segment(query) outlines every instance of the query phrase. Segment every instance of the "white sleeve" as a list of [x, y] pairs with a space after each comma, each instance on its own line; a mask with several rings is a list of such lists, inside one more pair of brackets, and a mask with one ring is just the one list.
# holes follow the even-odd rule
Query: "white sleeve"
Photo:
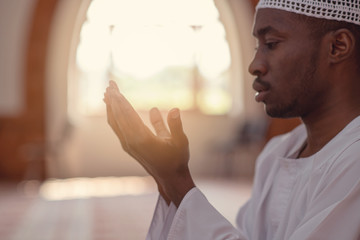
[[198, 188], [195, 187], [186, 194], [178, 209], [174, 205], [164, 206], [162, 200], [158, 201], [151, 226], [148, 235], [147, 240], [161, 240], [165, 239], [170, 240], [239, 240], [247, 239], [238, 230], [212, 206]]
[[155, 210], [151, 224], [147, 235], [146, 240], [166, 240], [166, 236], [167, 236], [172, 222], [174, 217], [177, 210], [176, 206], [172, 203], [169, 204], [171, 205], [167, 205], [166, 201], [164, 200], [160, 194], [159, 195], [158, 200], [156, 205]]

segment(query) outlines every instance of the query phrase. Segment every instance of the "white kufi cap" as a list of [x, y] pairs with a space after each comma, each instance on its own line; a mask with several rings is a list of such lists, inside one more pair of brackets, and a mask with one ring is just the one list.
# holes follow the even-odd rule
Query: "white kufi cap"
[[355, 24], [360, 25], [360, 0], [260, 0], [256, 8], [257, 10], [263, 8], [271, 8], [283, 10], [312, 17], [333, 20], [349, 22]]

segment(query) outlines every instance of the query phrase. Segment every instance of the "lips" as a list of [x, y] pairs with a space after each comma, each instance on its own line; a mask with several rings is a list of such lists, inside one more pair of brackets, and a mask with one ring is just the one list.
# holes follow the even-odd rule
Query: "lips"
[[253, 88], [256, 92], [255, 96], [255, 100], [258, 102], [264, 102], [269, 91], [270, 87], [269, 83], [265, 82], [259, 78], [256, 78], [253, 83]]

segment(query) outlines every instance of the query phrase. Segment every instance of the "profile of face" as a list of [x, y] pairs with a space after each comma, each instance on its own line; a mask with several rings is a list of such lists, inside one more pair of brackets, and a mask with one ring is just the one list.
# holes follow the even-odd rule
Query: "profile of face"
[[299, 21], [293, 14], [285, 11], [273, 9], [258, 9], [253, 30], [253, 34], [257, 40], [257, 48], [254, 58], [249, 67], [249, 72], [257, 78], [254, 80], [253, 87], [256, 92], [256, 101], [264, 103], [267, 114], [273, 117], [289, 118], [290, 117], [302, 117], [316, 110], [317, 105], [322, 101], [321, 97], [326, 89], [322, 80], [321, 72], [321, 61], [322, 55], [319, 41], [316, 41], [311, 35], [309, 28], [306, 24]]

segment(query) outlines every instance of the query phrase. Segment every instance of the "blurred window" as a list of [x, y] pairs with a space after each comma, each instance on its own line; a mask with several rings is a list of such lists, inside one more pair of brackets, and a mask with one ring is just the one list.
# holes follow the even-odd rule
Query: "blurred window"
[[78, 95], [80, 112], [85, 115], [104, 114], [103, 94], [110, 78], [116, 80], [122, 92], [138, 110], [147, 110], [154, 106], [164, 109], [178, 107], [183, 110], [199, 110], [206, 114], [225, 114], [231, 109], [232, 99], [230, 88], [230, 70], [231, 60], [229, 46], [223, 24], [219, 21], [219, 13], [212, 0], [110, 0], [92, 0], [87, 13], [87, 20], [83, 23], [80, 34], [80, 41], [77, 48], [76, 59], [79, 75]]

